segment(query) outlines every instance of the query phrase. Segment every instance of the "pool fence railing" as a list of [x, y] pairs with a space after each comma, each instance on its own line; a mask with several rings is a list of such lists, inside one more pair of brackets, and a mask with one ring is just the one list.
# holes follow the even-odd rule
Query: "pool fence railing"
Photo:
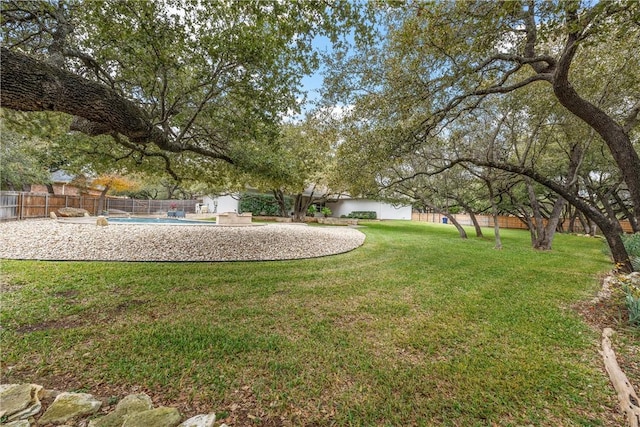
[[[6, 191], [0, 191], [0, 221], [29, 219], [50, 217], [50, 212], [55, 212], [59, 209], [69, 207], [86, 209], [90, 215], [101, 215], [100, 197], [88, 195], [62, 195], [47, 193], [41, 193]], [[189, 213], [195, 213], [196, 204], [201, 203], [201, 199], [183, 200], [165, 200], [121, 198], [107, 197], [104, 201], [104, 210], [112, 212], [122, 212], [134, 215], [152, 215], [166, 212], [172, 210], [179, 210]]]

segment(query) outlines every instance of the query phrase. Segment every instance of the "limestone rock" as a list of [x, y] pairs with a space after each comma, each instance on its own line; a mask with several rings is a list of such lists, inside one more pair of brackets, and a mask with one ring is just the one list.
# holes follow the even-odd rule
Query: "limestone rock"
[[18, 420], [20, 421], [15, 421], [7, 423], [2, 425], [4, 427], [30, 427], [30, 422], [27, 420]]
[[96, 221], [96, 225], [99, 226], [108, 226], [109, 224], [107, 219], [103, 216], [98, 216]]
[[88, 211], [84, 209], [80, 208], [64, 207], [66, 208], [62, 208], [58, 209], [58, 215], [64, 217], [84, 217], [86, 212], [87, 213], [89, 212]]
[[126, 416], [122, 427], [176, 427], [180, 422], [181, 416], [176, 408], [162, 407], [154, 409], [136, 413]]
[[74, 418], [81, 417], [95, 413], [101, 407], [102, 402], [94, 398], [92, 395], [84, 393], [60, 393], [39, 420], [39, 424], [45, 424], [49, 423], [56, 424], [61, 424]]
[[215, 413], [212, 413], [204, 415], [198, 415], [191, 418], [182, 423], [177, 427], [213, 427], [216, 419]]
[[0, 417], [6, 417], [9, 421], [25, 419], [41, 411], [41, 407], [40, 398], [43, 387], [35, 384], [4, 384], [0, 386], [0, 401], [3, 405], [0, 409]]
[[56, 216], [55, 212], [51, 211], [50, 214], [50, 218], [53, 219], [57, 219], [57, 214]]
[[153, 406], [151, 399], [147, 394], [133, 394], [125, 397], [117, 404], [115, 410], [103, 417], [96, 419], [90, 421], [88, 427], [118, 427], [122, 426], [125, 417], [128, 415], [140, 412], [152, 410]]

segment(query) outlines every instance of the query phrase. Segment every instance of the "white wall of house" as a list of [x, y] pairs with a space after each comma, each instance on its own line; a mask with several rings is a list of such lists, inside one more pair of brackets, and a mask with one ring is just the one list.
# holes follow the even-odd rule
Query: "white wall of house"
[[342, 199], [335, 202], [329, 202], [326, 204], [332, 211], [332, 217], [339, 217], [342, 215], [347, 215], [354, 211], [375, 211], [378, 219], [402, 219], [411, 220], [412, 208], [411, 206], [395, 206], [391, 204], [379, 201], [364, 199]]
[[222, 196], [203, 196], [203, 204], [207, 205], [209, 213], [239, 212], [239, 199], [238, 195], [226, 195]]

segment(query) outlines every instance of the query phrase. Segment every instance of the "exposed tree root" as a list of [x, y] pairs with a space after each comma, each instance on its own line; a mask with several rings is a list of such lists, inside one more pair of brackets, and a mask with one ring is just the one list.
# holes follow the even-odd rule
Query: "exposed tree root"
[[631, 384], [617, 362], [615, 353], [612, 348], [611, 344], [610, 337], [614, 332], [610, 327], [603, 330], [602, 347], [602, 353], [605, 367], [609, 375], [611, 381], [617, 393], [620, 407], [625, 415], [628, 427], [640, 427], [640, 401]]

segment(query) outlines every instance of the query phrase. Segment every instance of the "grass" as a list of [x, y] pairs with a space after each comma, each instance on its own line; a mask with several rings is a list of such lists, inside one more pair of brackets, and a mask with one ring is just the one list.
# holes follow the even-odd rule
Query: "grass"
[[215, 263], [137, 263], [2, 261], [1, 359], [3, 381], [27, 381], [88, 389], [96, 395], [124, 394], [134, 386], [151, 393], [157, 402], [178, 405], [185, 413], [203, 408], [213, 409], [240, 425], [295, 425], [386, 426], [401, 425], [482, 426], [488, 425], [583, 426], [611, 425], [615, 396], [602, 369], [598, 348], [599, 333], [589, 328], [571, 307], [594, 294], [598, 286], [596, 275], [611, 268], [598, 240], [558, 234], [551, 252], [532, 251], [527, 232], [501, 230], [505, 250], [494, 251], [491, 238], [460, 240], [451, 226], [397, 221], [369, 223], [362, 231], [368, 236], [364, 247], [343, 255], [300, 261]]

